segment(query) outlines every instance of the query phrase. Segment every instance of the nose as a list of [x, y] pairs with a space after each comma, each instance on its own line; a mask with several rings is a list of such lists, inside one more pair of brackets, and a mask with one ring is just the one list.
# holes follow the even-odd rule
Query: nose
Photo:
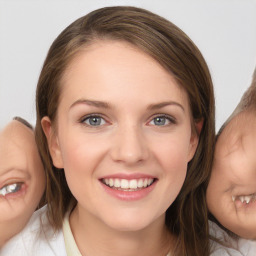
[[138, 127], [130, 125], [129, 127], [127, 126], [123, 128], [118, 128], [115, 134], [112, 144], [111, 152], [111, 156], [113, 160], [118, 162], [122, 162], [128, 165], [130, 165], [138, 163], [144, 161], [148, 158], [149, 154], [149, 152], [145, 137], [142, 130]]

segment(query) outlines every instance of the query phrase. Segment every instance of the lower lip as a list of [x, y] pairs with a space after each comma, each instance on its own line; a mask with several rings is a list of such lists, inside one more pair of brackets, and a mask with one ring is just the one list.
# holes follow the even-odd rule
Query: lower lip
[[106, 185], [100, 181], [105, 191], [110, 195], [120, 200], [127, 201], [134, 201], [139, 200], [144, 198], [155, 188], [157, 181], [155, 181], [149, 186], [145, 188], [135, 191], [125, 191], [112, 188]]
[[255, 208], [256, 206], [256, 201], [254, 200], [250, 202], [247, 204], [246, 202], [242, 203], [240, 200], [236, 200], [235, 203], [235, 204], [238, 210], [239, 209], [246, 209]]

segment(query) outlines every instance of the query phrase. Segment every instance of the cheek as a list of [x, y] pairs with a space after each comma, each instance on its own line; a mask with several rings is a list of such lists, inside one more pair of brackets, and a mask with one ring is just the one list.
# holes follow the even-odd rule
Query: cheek
[[32, 215], [35, 210], [37, 206], [35, 203], [28, 198], [25, 198], [26, 194], [30, 191], [26, 191], [25, 194], [15, 198], [0, 198], [0, 213], [1, 211], [0, 220], [0, 224], [5, 224], [5, 222], [12, 221], [17, 222], [17, 225], [25, 225], [26, 223]]
[[61, 145], [61, 152], [64, 168], [66, 170], [72, 170], [78, 172], [85, 169], [90, 169], [89, 165], [90, 166], [94, 166], [101, 158], [105, 151], [106, 145], [103, 140], [95, 139], [88, 136], [70, 136], [65, 139]]
[[9, 220], [17, 221], [17, 225], [25, 224], [32, 215], [36, 209], [40, 201], [44, 191], [45, 187], [45, 179], [44, 170], [41, 162], [37, 157], [32, 154], [30, 158], [36, 161], [30, 163], [27, 170], [30, 174], [30, 179], [26, 181], [26, 185], [23, 185], [25, 189], [18, 192], [13, 195], [7, 196], [5, 198], [1, 197], [0, 200], [0, 209], [1, 215], [0, 221], [11, 221]]
[[[159, 149], [154, 152], [158, 162], [160, 164], [163, 171], [161, 175], [162, 175], [164, 184], [166, 184], [161, 187], [165, 188], [163, 192], [165, 197], [168, 203], [168, 206], [173, 202], [179, 193], [184, 182], [187, 172], [187, 160], [188, 144], [185, 139], [184, 142], [178, 138], [174, 138], [176, 139], [171, 139], [166, 141], [162, 143], [160, 147], [153, 147]], [[165, 196], [169, 194], [169, 199]]]
[[218, 193], [215, 188], [215, 178], [213, 174], [210, 179], [209, 186], [208, 184], [206, 196], [207, 206], [210, 212], [215, 215], [218, 208], [217, 206], [217, 210], [216, 207], [218, 203], [219, 197]]
[[219, 206], [220, 206], [221, 200], [223, 200], [223, 196], [227, 196], [227, 190], [230, 189], [232, 184], [230, 183], [230, 179], [225, 174], [226, 169], [227, 167], [220, 162], [216, 160], [215, 159], [209, 183], [207, 188], [206, 197], [207, 203], [209, 210], [213, 213], [222, 211], [221, 210]]
[[230, 168], [225, 172], [229, 171], [230, 181], [231, 179], [233, 183], [246, 186], [247, 185], [254, 185], [256, 180], [256, 175], [255, 166], [253, 162], [255, 158], [256, 157], [251, 157], [250, 159], [247, 155], [240, 152], [240, 154], [234, 154], [229, 160]]
[[206, 195], [207, 206], [209, 210], [222, 224], [227, 222], [229, 218], [231, 220], [231, 214], [234, 209], [232, 198], [231, 190], [234, 184], [233, 183], [230, 174], [230, 172], [226, 172], [227, 168], [229, 169], [229, 167], [224, 165], [217, 161], [215, 161], [210, 179], [209, 184], [207, 188]]
[[159, 193], [156, 200], [155, 207], [159, 207], [162, 211], [166, 211], [169, 206], [174, 202], [178, 195], [184, 183], [185, 178], [187, 173], [187, 143], [182, 143], [179, 139], [175, 139], [163, 140], [162, 143], [158, 147], [154, 146], [154, 158], [157, 162], [157, 166], [160, 166], [159, 179], [159, 184], [160, 186]]
[[105, 155], [106, 149], [106, 144], [99, 140], [96, 140], [92, 138], [83, 136], [77, 137], [73, 135], [72, 139], [66, 138], [61, 145], [61, 151], [64, 169], [68, 185], [75, 197], [77, 195], [76, 191], [80, 191], [84, 190], [85, 183], [95, 179], [95, 171], [98, 165], [102, 159]]
[[158, 142], [151, 146], [155, 155], [158, 160], [167, 172], [170, 170], [177, 172], [181, 172], [179, 171], [182, 170], [186, 172], [187, 168], [188, 159], [189, 145], [189, 139], [185, 137], [185, 138], [181, 136], [173, 136], [169, 138], [164, 138], [157, 141]]
[[42, 196], [44, 192], [46, 185], [46, 179], [43, 165], [40, 158], [38, 154], [37, 154], [33, 156], [33, 160], [34, 160], [29, 167], [29, 171], [31, 174], [31, 178], [30, 185], [28, 189], [28, 197], [26, 197], [26, 202], [27, 200], [28, 204], [32, 205], [36, 208], [39, 203]]

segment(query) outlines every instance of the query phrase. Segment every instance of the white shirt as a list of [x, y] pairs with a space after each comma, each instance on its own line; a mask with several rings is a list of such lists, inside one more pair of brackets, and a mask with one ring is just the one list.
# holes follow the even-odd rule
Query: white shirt
[[47, 206], [44, 206], [33, 214], [31, 218], [26, 226], [20, 233], [15, 236], [2, 248], [0, 252], [0, 256], [67, 256], [65, 248], [63, 233], [61, 230], [54, 234], [52, 227], [50, 226], [47, 218], [46, 213]]
[[[7, 243], [0, 252], [0, 256], [70, 256], [68, 255], [79, 256], [81, 255], [77, 247], [69, 225], [69, 218], [66, 214], [63, 225], [63, 229], [54, 234], [52, 227], [49, 224], [46, 214], [47, 207], [45, 206], [34, 213], [30, 220], [24, 229]], [[256, 241], [241, 239], [236, 241], [228, 236], [226, 232], [219, 228], [215, 223], [209, 222], [210, 226], [210, 234], [223, 241], [229, 241], [235, 249], [228, 248], [215, 242], [212, 242], [212, 252], [211, 256], [256, 256]]]
[[211, 256], [256, 256], [256, 241], [252, 240], [242, 239], [243, 238], [236, 239], [232, 238], [222, 229], [216, 224], [210, 221], [209, 220], [209, 224], [210, 234], [226, 245], [226, 243], [229, 247], [228, 249], [228, 247], [216, 242], [212, 242], [212, 251]]

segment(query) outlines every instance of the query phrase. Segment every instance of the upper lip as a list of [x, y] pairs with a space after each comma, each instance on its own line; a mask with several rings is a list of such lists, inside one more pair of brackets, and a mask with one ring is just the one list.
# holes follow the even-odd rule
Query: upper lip
[[105, 179], [124, 179], [128, 180], [146, 178], [151, 179], [149, 178], [154, 179], [156, 179], [156, 177], [152, 175], [140, 173], [133, 173], [129, 174], [125, 173], [114, 173], [116, 174], [112, 174], [104, 176], [103, 176], [99, 178], [100, 180]]

